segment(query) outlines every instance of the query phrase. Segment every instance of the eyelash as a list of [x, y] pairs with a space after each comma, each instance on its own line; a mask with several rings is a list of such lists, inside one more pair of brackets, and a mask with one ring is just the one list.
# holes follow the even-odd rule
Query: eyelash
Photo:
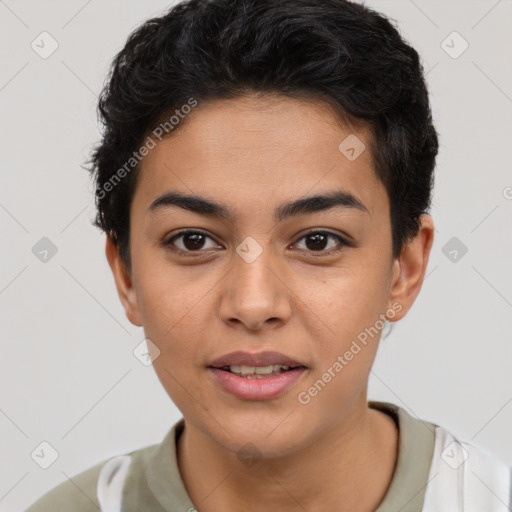
[[[349, 242], [344, 238], [337, 234], [327, 231], [317, 230], [313, 230], [303, 235], [296, 243], [310, 236], [317, 234], [325, 235], [336, 239], [340, 242], [337, 248], [326, 251], [321, 250], [319, 251], [309, 251], [315, 258], [324, 255], [332, 255], [338, 253], [345, 247], [353, 247], [353, 244]], [[186, 250], [180, 249], [173, 246], [174, 241], [179, 238], [188, 234], [199, 234], [204, 236], [213, 240], [208, 234], [200, 230], [194, 229], [195, 230], [190, 229], [184, 230], [177, 233], [167, 240], [162, 243], [164, 247], [180, 255], [184, 255], [189, 256], [195, 253], [199, 254], [207, 251], [200, 249], [196, 251]], [[314, 254], [318, 252], [318, 255]], [[191, 257], [197, 257], [196, 255]]]

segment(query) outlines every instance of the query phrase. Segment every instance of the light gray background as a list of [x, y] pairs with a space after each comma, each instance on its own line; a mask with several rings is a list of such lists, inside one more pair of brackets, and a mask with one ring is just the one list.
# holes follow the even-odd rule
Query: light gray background
[[[163, 390], [151, 367], [142, 365], [132, 352], [144, 338], [143, 331], [126, 321], [104, 255], [104, 236], [90, 224], [93, 217], [92, 186], [86, 171], [80, 168], [99, 136], [95, 107], [111, 58], [121, 49], [130, 31], [148, 17], [162, 13], [170, 4], [164, 1], [26, 1], [0, 0], [0, 126], [2, 186], [0, 192], [1, 260], [0, 273], [1, 348], [0, 367], [0, 512], [19, 511], [55, 485], [108, 457], [159, 442], [180, 414]], [[457, 436], [485, 448], [512, 465], [512, 378], [510, 367], [512, 353], [511, 218], [512, 178], [510, 156], [512, 136], [512, 1], [462, 1], [390, 0], [366, 2], [396, 20], [402, 33], [420, 53], [427, 71], [435, 121], [440, 137], [433, 212], [437, 232], [423, 289], [409, 314], [382, 343], [371, 379], [369, 398], [397, 403], [414, 415], [442, 425]], [[41, 469], [30, 456], [43, 440], [49, 442], [60, 455], [48, 469]], [[60, 47], [49, 57], [43, 60], [30, 46], [43, 30], [49, 32]], [[455, 60], [440, 45], [455, 30], [469, 43], [469, 48]], [[44, 264], [32, 252], [33, 245], [46, 236], [59, 248], [57, 254]], [[467, 254], [454, 263], [442, 251], [454, 236], [469, 248]], [[461, 40], [454, 40], [452, 52], [460, 48]]]

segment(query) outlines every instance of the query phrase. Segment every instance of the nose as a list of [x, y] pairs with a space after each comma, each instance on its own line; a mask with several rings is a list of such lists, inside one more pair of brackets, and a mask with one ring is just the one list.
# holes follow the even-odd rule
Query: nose
[[233, 257], [233, 265], [223, 282], [223, 287], [219, 311], [222, 321], [232, 326], [243, 326], [250, 331], [256, 331], [268, 328], [275, 328], [284, 324], [288, 321], [291, 315], [290, 291], [286, 284], [284, 274], [268, 245], [263, 246], [250, 239], [247, 244], [241, 243]]

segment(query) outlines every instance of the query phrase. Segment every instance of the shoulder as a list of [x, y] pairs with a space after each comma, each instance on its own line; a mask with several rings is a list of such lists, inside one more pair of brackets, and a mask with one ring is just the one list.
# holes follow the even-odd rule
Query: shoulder
[[73, 512], [96, 512], [100, 510], [115, 510], [111, 497], [119, 495], [131, 464], [132, 456], [144, 452], [148, 447], [127, 454], [110, 457], [61, 483], [42, 496], [23, 512], [55, 512], [61, 510], [73, 510]]
[[[398, 419], [400, 450], [395, 474], [386, 504], [382, 511], [403, 509], [426, 512], [510, 512], [512, 501], [512, 467], [508, 465], [497, 456], [474, 443], [455, 435], [436, 423], [413, 416], [404, 409], [394, 404], [386, 402], [373, 402], [371, 405], [387, 412]], [[404, 494], [407, 503], [403, 504]]]
[[107, 459], [61, 483], [42, 496], [25, 510], [25, 512], [54, 512], [60, 510], [72, 509], [75, 512], [97, 512], [99, 508], [96, 489], [99, 474], [104, 466], [110, 459]]
[[105, 512], [120, 511], [124, 507], [130, 510], [163, 510], [160, 504], [160, 500], [168, 501], [168, 509], [173, 507], [178, 499], [188, 506], [183, 509], [193, 508], [180, 478], [176, 458], [175, 444], [176, 434], [180, 432], [184, 425], [183, 419], [179, 419], [170, 429], [161, 442], [139, 448], [126, 453], [107, 458], [55, 487], [41, 497], [22, 512], [55, 512], [62, 511], [85, 512]]
[[462, 510], [469, 512], [485, 510], [491, 510], [495, 512], [510, 511], [512, 487], [512, 467], [508, 465], [499, 458], [485, 449], [467, 441], [461, 440], [442, 427], [436, 425], [435, 432], [435, 443], [426, 493], [424, 512], [437, 511], [444, 511], [449, 504], [451, 510]]

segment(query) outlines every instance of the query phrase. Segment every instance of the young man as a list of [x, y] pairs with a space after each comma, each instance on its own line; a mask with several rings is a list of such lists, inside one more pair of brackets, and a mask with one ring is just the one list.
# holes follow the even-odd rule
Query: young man
[[418, 54], [383, 16], [361, 5], [340, 0], [195, 0], [174, 6], [165, 16], [148, 21], [132, 34], [115, 60], [99, 106], [106, 131], [92, 158], [98, 210], [97, 224], [107, 233], [106, 253], [128, 320], [144, 328], [153, 365], [164, 388], [183, 414], [161, 443], [106, 459], [52, 490], [29, 508], [28, 512], [72, 511], [255, 511], [282, 510], [374, 512], [507, 511], [510, 504], [510, 469], [494, 456], [458, 440], [440, 426], [414, 418], [396, 404], [367, 401], [368, 379], [383, 327], [404, 317], [420, 292], [435, 232], [429, 211], [438, 142]]

